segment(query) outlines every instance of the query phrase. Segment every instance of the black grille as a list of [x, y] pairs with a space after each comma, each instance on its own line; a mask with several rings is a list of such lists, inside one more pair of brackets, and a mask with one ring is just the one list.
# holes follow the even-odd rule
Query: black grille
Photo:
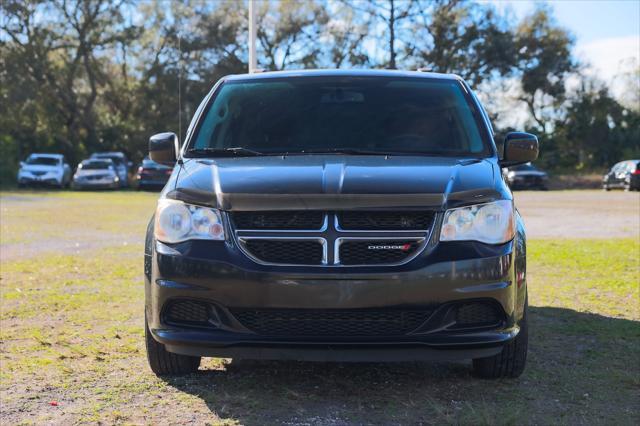
[[392, 241], [382, 240], [348, 240], [341, 243], [339, 249], [339, 255], [340, 263], [344, 265], [364, 265], [389, 264], [402, 262], [414, 254], [420, 247], [421, 241], [403, 240]]
[[267, 211], [265, 212], [234, 212], [232, 215], [236, 229], [253, 229], [276, 230], [316, 230], [322, 227], [324, 219], [324, 212], [312, 211]]
[[167, 323], [180, 324], [184, 324], [207, 325], [209, 318], [209, 312], [208, 305], [202, 302], [184, 300], [170, 302], [169, 306], [165, 309], [165, 320]]
[[430, 228], [434, 217], [434, 213], [423, 211], [396, 212], [376, 211], [373, 212], [353, 211], [338, 213], [339, 222], [342, 229], [347, 230], [426, 230]]
[[405, 335], [416, 329], [428, 319], [432, 312], [431, 310], [373, 310], [367, 309], [345, 310], [286, 309], [253, 310], [249, 309], [231, 309], [232, 313], [240, 323], [250, 330], [260, 335], [281, 336], [391, 336]]
[[259, 260], [270, 263], [285, 264], [298, 264], [315, 265], [322, 264], [323, 258], [323, 247], [320, 241], [312, 240], [278, 240], [256, 239], [251, 239], [244, 242], [246, 250]]
[[499, 309], [494, 303], [478, 302], [471, 303], [466, 303], [457, 307], [456, 316], [456, 327], [477, 327], [494, 325], [502, 321], [503, 319]]

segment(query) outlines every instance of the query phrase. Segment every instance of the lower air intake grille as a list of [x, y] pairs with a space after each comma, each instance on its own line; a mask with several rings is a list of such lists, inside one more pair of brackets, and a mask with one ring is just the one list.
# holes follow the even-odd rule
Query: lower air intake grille
[[391, 212], [381, 211], [377, 212], [357, 211], [339, 212], [338, 219], [341, 227], [345, 230], [426, 230], [430, 229], [434, 216], [433, 212], [418, 211], [414, 212]]
[[244, 246], [249, 253], [257, 259], [264, 262], [280, 264], [319, 265], [323, 263], [324, 252], [322, 243], [317, 240], [280, 240], [258, 239], [249, 239], [244, 242]]
[[372, 310], [368, 309], [346, 310], [285, 309], [254, 310], [244, 309], [231, 309], [232, 313], [240, 323], [250, 330], [260, 335], [279, 336], [394, 336], [405, 335], [416, 329], [428, 319], [432, 312], [431, 310]]
[[166, 309], [164, 317], [166, 322], [170, 324], [203, 325], [207, 325], [209, 320], [209, 312], [207, 304], [200, 302], [186, 300], [172, 301]]
[[456, 316], [456, 327], [480, 327], [493, 325], [497, 324], [503, 320], [503, 316], [497, 306], [491, 303], [473, 302], [475, 303], [465, 303], [457, 307]]
[[324, 212], [318, 211], [261, 211], [257, 212], [234, 212], [232, 216], [236, 229], [253, 230], [318, 230], [322, 227], [324, 220]]
[[396, 241], [378, 240], [346, 240], [341, 243], [339, 249], [339, 257], [341, 265], [365, 265], [388, 264], [400, 263], [412, 256], [420, 246], [421, 241], [411, 240], [400, 240]]

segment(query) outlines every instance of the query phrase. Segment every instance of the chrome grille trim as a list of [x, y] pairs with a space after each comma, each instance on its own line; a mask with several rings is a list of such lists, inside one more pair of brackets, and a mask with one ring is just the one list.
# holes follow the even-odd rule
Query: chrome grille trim
[[[243, 253], [255, 262], [263, 265], [282, 266], [326, 266], [327, 264], [328, 245], [326, 239], [319, 237], [286, 237], [264, 236], [260, 236], [252, 237], [245, 236], [241, 237], [238, 237], [239, 246]], [[285, 241], [316, 241], [321, 243], [323, 249], [322, 264], [301, 264], [293, 263], [289, 264], [283, 263], [273, 263], [262, 260], [254, 256], [245, 246], [246, 242], [252, 240], [268, 240], [272, 241], [276, 240]]]
[[[430, 230], [345, 230], [340, 227], [338, 214], [334, 212], [325, 212], [323, 226], [319, 229], [260, 229], [256, 230], [244, 229], [235, 229], [232, 221], [226, 220], [232, 238], [241, 252], [254, 262], [261, 265], [293, 267], [321, 267], [350, 268], [399, 266], [407, 264], [421, 255], [429, 245], [429, 242], [433, 235], [433, 231], [439, 222], [441, 214], [435, 211]], [[400, 262], [389, 263], [353, 264], [344, 265], [340, 263], [340, 245], [344, 242], [354, 240], [359, 241], [368, 240], [373, 242], [387, 240], [401, 240], [411, 242], [419, 242], [419, 247], [405, 259]], [[323, 249], [322, 263], [318, 264], [286, 263], [275, 263], [262, 260], [253, 255], [245, 245], [247, 241], [255, 239], [274, 240], [296, 240], [317, 241], [321, 242]]]

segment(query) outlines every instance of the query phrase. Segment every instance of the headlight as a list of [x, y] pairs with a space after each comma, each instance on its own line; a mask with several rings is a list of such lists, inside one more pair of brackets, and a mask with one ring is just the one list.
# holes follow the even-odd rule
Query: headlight
[[155, 218], [155, 238], [160, 241], [168, 243], [175, 243], [193, 239], [214, 240], [224, 240], [225, 236], [221, 216], [219, 210], [199, 206], [191, 205], [175, 200], [169, 200], [165, 199], [159, 201]]
[[500, 201], [447, 210], [443, 222], [440, 235], [440, 241], [453, 241], [472, 240], [490, 244], [501, 244], [511, 240], [514, 236], [515, 228], [515, 218], [512, 200], [501, 200]]

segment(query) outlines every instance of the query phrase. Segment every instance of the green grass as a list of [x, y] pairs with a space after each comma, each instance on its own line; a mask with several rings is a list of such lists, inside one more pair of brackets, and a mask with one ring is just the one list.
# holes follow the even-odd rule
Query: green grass
[[[395, 424], [637, 424], [640, 420], [640, 362], [639, 263], [640, 243], [636, 240], [529, 240], [529, 272], [531, 335], [528, 369], [518, 380], [484, 381], [471, 377], [468, 364], [327, 364], [280, 362], [235, 362], [208, 358], [197, 375], [163, 380], [156, 378], [147, 367], [143, 341], [142, 243], [145, 225], [154, 207], [154, 194], [118, 193], [58, 193], [46, 195], [13, 193], [3, 195], [0, 276], [0, 418], [4, 424], [100, 422], [104, 423], [295, 424]], [[79, 252], [62, 249], [49, 241], [81, 229], [101, 236], [122, 235], [130, 242], [123, 246], [118, 239], [106, 238], [98, 245]], [[11, 256], [16, 247], [29, 247], [27, 255]], [[84, 196], [92, 214], [83, 213]]]

